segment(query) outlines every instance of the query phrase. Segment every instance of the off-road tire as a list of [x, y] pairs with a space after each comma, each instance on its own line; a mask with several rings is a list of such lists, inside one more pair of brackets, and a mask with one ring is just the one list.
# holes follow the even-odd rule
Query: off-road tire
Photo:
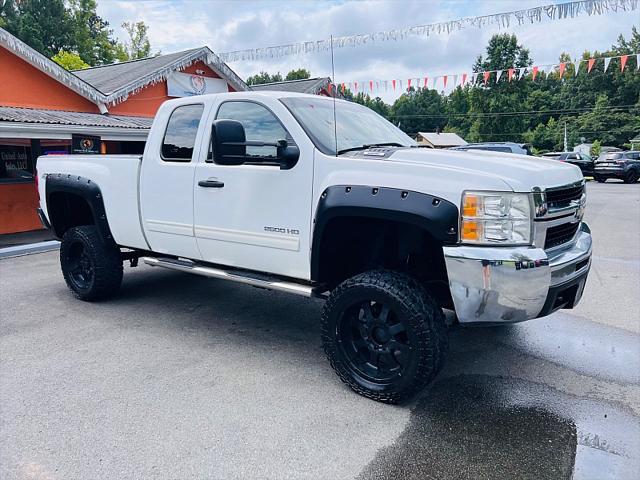
[[85, 301], [95, 301], [105, 299], [116, 294], [121, 285], [123, 274], [123, 264], [120, 252], [117, 246], [102, 239], [96, 227], [91, 225], [70, 228], [63, 236], [60, 251], [60, 262], [64, 278], [68, 286], [76, 297]]
[[[442, 367], [448, 346], [448, 336], [444, 316], [442, 310], [419, 282], [410, 276], [403, 273], [384, 270], [376, 270], [362, 273], [344, 281], [332, 291], [324, 307], [321, 324], [323, 348], [332, 367], [342, 381], [359, 394], [380, 402], [396, 404], [410, 399], [432, 381]], [[377, 383], [359, 372], [345, 352], [343, 330], [345, 319], [361, 303], [365, 304], [369, 301], [389, 305], [395, 320], [407, 328], [407, 336], [411, 331], [410, 352], [406, 367], [395, 380]]]
[[637, 182], [640, 175], [636, 170], [630, 170], [624, 175], [623, 181], [627, 184], [632, 184]]

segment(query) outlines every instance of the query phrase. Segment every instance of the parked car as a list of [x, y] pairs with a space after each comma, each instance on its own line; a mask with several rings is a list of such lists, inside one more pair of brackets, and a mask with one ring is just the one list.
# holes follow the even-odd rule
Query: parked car
[[603, 183], [610, 178], [618, 178], [629, 184], [637, 182], [640, 177], [640, 151], [627, 151], [625, 152], [617, 152], [604, 154], [600, 156], [595, 164], [594, 173], [594, 177], [598, 182]]
[[[357, 103], [289, 92], [236, 92], [173, 99], [160, 106], [142, 155], [71, 155], [39, 157], [37, 166], [40, 218], [61, 239], [60, 260], [65, 283], [80, 300], [95, 301], [115, 294], [121, 286], [125, 259], [135, 266], [139, 259], [148, 265], [326, 300], [321, 320], [323, 349], [338, 376], [357, 393], [388, 404], [406, 400], [428, 384], [442, 367], [448, 342], [443, 308], [454, 309], [461, 325], [507, 324], [545, 316], [558, 309], [573, 308], [581, 298], [591, 263], [591, 234], [582, 219], [586, 200], [584, 181], [577, 169], [551, 160], [543, 171], [537, 168], [541, 159], [421, 148], [411, 138], [376, 113]], [[337, 117], [339, 128], [331, 127]]]
[[583, 176], [593, 176], [594, 172], [594, 162], [590, 155], [577, 152], [550, 152], [542, 155], [543, 158], [554, 159], [575, 165], [579, 167], [583, 174]]
[[484, 142], [482, 143], [471, 143], [463, 146], [451, 147], [454, 150], [483, 150], [517, 154], [526, 155], [532, 155], [529, 145], [510, 142]]

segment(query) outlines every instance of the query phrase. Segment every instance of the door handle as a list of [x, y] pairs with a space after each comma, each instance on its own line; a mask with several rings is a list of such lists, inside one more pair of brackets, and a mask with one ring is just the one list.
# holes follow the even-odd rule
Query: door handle
[[220, 188], [224, 187], [224, 182], [218, 180], [218, 179], [214, 178], [210, 178], [208, 179], [199, 181], [198, 184], [200, 187], [213, 188]]

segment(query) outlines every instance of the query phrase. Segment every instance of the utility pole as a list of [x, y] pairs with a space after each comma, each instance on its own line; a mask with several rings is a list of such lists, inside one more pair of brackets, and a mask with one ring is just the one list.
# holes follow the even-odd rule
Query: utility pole
[[564, 127], [564, 149], [563, 151], [567, 152], [568, 150], [567, 130], [567, 123], [565, 120]]

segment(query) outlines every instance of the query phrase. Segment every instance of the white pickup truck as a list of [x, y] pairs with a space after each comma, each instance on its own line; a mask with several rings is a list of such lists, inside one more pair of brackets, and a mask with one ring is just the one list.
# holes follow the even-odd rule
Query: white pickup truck
[[280, 92], [241, 92], [168, 100], [158, 111], [143, 155], [77, 155], [40, 157], [37, 162], [41, 220], [61, 239], [60, 264], [68, 286], [81, 300], [97, 300], [115, 294], [120, 287], [125, 259], [135, 266], [140, 259], [147, 264], [326, 300], [321, 322], [322, 342], [330, 363], [342, 380], [359, 394], [392, 404], [409, 398], [432, 380], [442, 365], [448, 342], [443, 308], [454, 310], [460, 325], [504, 324], [544, 316], [562, 308], [572, 308], [580, 300], [590, 267], [592, 239], [587, 225], [582, 220], [586, 198], [584, 179], [578, 167], [551, 160], [501, 153], [432, 150], [420, 147], [395, 126], [362, 105], [322, 97]]

